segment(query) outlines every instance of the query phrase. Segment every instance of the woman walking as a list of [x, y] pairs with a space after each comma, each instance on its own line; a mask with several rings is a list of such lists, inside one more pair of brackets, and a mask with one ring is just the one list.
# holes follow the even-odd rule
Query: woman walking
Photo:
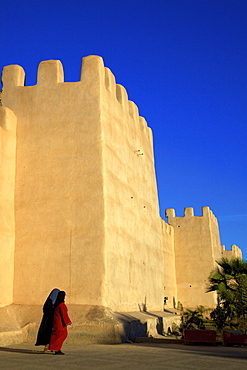
[[43, 345], [45, 346], [44, 351], [45, 352], [49, 352], [48, 347], [50, 340], [53, 325], [54, 315], [54, 307], [58, 294], [61, 291], [58, 289], [53, 289], [46, 300], [43, 306], [43, 315], [41, 323], [39, 328], [36, 342], [35, 346]]
[[50, 340], [49, 348], [50, 350], [55, 352], [55, 355], [64, 355], [64, 354], [61, 350], [64, 341], [67, 337], [68, 333], [67, 328], [67, 326], [72, 324], [72, 323], [68, 315], [68, 311], [67, 307], [64, 302], [66, 293], [64, 291], [60, 291], [58, 294], [55, 304], [53, 327]]

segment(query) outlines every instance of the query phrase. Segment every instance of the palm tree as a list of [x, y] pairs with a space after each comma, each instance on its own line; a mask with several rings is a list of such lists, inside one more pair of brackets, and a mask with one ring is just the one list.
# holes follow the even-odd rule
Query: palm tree
[[237, 319], [239, 327], [241, 327], [241, 321], [243, 325], [244, 332], [246, 332], [247, 297], [247, 262], [244, 262], [241, 258], [236, 258], [229, 260], [223, 257], [220, 261], [216, 261], [218, 265], [211, 273], [209, 277], [209, 283], [207, 292], [216, 291], [218, 294], [218, 311], [215, 309], [215, 314], [219, 311], [223, 312], [230, 323], [233, 319]]
[[204, 311], [205, 311], [203, 306], [199, 306], [196, 310], [192, 310], [188, 309], [183, 313], [182, 320], [182, 325], [183, 329], [205, 329], [205, 326], [203, 316]]

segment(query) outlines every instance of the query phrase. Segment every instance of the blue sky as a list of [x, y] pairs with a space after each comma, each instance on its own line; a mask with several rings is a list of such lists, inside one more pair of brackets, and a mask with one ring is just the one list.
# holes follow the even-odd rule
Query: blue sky
[[62, 61], [65, 72], [65, 81], [79, 81], [81, 58], [92, 54], [102, 56], [105, 64], [115, 75], [117, 82], [126, 88], [130, 99], [138, 105], [140, 115], [144, 116], [153, 131], [156, 167], [160, 205], [160, 215], [165, 218], [165, 208], [175, 208], [177, 216], [183, 216], [184, 207], [194, 207], [196, 216], [201, 216], [201, 206], [209, 206], [218, 218], [222, 243], [228, 250], [233, 243], [242, 248], [244, 260], [247, 260], [247, 173], [246, 169], [247, 145], [247, 0], [48, 0], [1, 0], [0, 71], [5, 65], [19, 64], [26, 70], [26, 85], [35, 84], [37, 67], [41, 60], [58, 59]]

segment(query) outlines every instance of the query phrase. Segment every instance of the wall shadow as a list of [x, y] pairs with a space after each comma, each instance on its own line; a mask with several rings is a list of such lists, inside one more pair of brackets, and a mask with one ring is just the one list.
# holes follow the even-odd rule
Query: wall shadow
[[123, 327], [123, 333], [120, 334], [122, 342], [123, 343], [133, 342], [133, 340], [137, 337], [148, 337], [147, 327], [147, 323], [143, 323], [138, 319], [130, 315], [121, 313], [122, 314], [118, 314], [118, 320], [122, 323]]
[[229, 358], [230, 359], [247, 359], [247, 347], [235, 346], [230, 348], [222, 345], [211, 346], [199, 344], [193, 345], [195, 344], [184, 345], [186, 344], [182, 344], [160, 343], [157, 339], [157, 342], [153, 343], [135, 343], [135, 346], [139, 346], [163, 348], [169, 351], [174, 352], [174, 356], [176, 356], [176, 351], [180, 354], [185, 353], [197, 356], [214, 357], [225, 359]]

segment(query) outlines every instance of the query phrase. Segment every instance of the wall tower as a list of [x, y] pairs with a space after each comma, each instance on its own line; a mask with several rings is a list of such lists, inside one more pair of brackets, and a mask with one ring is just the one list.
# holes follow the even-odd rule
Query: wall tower
[[[37, 84], [33, 86], [24, 86], [25, 73], [22, 67], [15, 65], [4, 67], [3, 74], [2, 110], [4, 116], [1, 133], [4, 143], [2, 158], [3, 164], [1, 175], [3, 179], [2, 186], [9, 185], [2, 218], [11, 222], [2, 225], [9, 252], [5, 260], [15, 260], [9, 273], [13, 275], [6, 287], [8, 292], [4, 293], [3, 303], [41, 304], [48, 291], [53, 287], [59, 287], [67, 291], [68, 303], [109, 306], [114, 310], [138, 310], [138, 306], [145, 301], [149, 309], [157, 310], [162, 309], [163, 295], [163, 262], [162, 241], [153, 153], [151, 129], [147, 127], [145, 119], [139, 116], [137, 105], [129, 101], [125, 88], [116, 84], [114, 76], [110, 70], [104, 67], [102, 58], [97, 56], [83, 58], [80, 82], [64, 82], [62, 65], [60, 61], [52, 60], [41, 62], [38, 69]], [[11, 175], [6, 175], [6, 166], [11, 168]], [[5, 130], [9, 124], [12, 130]], [[15, 123], [18, 129], [15, 136]]]

